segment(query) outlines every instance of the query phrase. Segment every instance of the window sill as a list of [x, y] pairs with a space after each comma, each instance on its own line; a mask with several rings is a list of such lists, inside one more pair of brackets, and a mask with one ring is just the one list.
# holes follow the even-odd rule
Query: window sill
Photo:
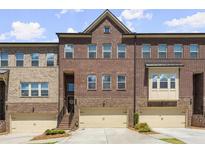
[[126, 91], [126, 89], [117, 89], [117, 91]]
[[97, 91], [97, 89], [87, 89], [87, 91]]
[[49, 96], [20, 96], [20, 98], [49, 98]]
[[104, 91], [112, 91], [112, 89], [101, 89]]

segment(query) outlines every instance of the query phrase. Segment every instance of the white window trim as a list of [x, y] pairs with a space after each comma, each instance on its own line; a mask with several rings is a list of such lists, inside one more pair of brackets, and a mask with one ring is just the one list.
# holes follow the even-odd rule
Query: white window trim
[[[151, 44], [142, 44], [141, 49], [141, 58], [144, 58], [143, 55], [144, 51], [143, 53], [143, 46], [145, 45], [149, 45], [150, 47], [150, 52], [149, 50], [150, 55], [149, 60], [152, 56], [151, 49]], [[145, 58], [145, 59], [146, 59], [147, 58]]]
[[[184, 57], [184, 45], [182, 44], [174, 44], [173, 48], [174, 54], [174, 58], [176, 58], [175, 55], [175, 53], [182, 53], [181, 59], [182, 58]], [[175, 45], [179, 45], [182, 46], [182, 51], [181, 52], [177, 51], [175, 51]]]
[[[37, 98], [42, 97], [49, 97], [49, 82], [21, 82], [20, 85], [20, 97], [33, 97]], [[48, 85], [48, 96], [41, 96], [41, 92], [42, 88], [41, 90], [41, 84], [44, 84], [42, 83], [47, 83]], [[38, 96], [31, 96], [31, 90], [32, 92], [31, 84], [34, 83], [38, 84]], [[21, 85], [23, 83], [27, 83], [28, 85], [28, 89], [29, 87], [28, 92], [28, 96], [22, 96], [22, 92]]]
[[[152, 90], [156, 90], [159, 89], [159, 84], [158, 86], [159, 82], [158, 79], [159, 81], [159, 74], [155, 73], [152, 73], [151, 76], [151, 88]], [[156, 80], [157, 84], [157, 88], [153, 88], [153, 75], [157, 75], [157, 82]]]
[[53, 67], [51, 66], [49, 66], [47, 65], [48, 61], [48, 54], [53, 54], [53, 66], [56, 66], [55, 65], [55, 53], [51, 52], [47, 52], [49, 53], [46, 53], [46, 66], [49, 67]]
[[66, 57], [66, 53], [67, 53], [65, 49], [67, 45], [68, 46], [72, 46], [72, 60], [74, 57], [74, 45], [72, 44], [65, 44], [64, 47], [64, 58], [67, 59]]
[[[102, 45], [103, 49], [102, 55], [103, 59], [112, 59], [112, 44], [110, 43], [105, 43]], [[111, 52], [110, 57], [111, 58], [104, 58], [104, 52], [105, 52], [104, 48], [104, 44], [110, 44], [111, 46], [110, 54]]]
[[[97, 90], [97, 76], [94, 74], [91, 74], [87, 75], [87, 89], [88, 91], [92, 91], [93, 90], [93, 91]], [[95, 89], [90, 89], [89, 88], [89, 81], [88, 80], [89, 76], [95, 76], [96, 81], [95, 85]]]
[[[160, 50], [159, 49], [160, 49], [160, 45], [166, 45], [166, 50], [165, 54], [166, 52], [166, 57], [164, 58], [167, 58], [167, 54], [168, 46], [167, 44], [158, 44], [158, 59], [159, 57], [161, 59], [159, 55], [160, 54]], [[162, 52], [161, 51], [161, 53], [162, 53]], [[164, 53], [164, 52], [163, 51], [163, 53]]]
[[[118, 74], [117, 77], [117, 90], [120, 90], [118, 91], [122, 90], [122, 91], [127, 89], [127, 83], [126, 85], [127, 76], [124, 74]], [[118, 87], [118, 76], [125, 76], [125, 88], [121, 89]]]
[[[107, 26], [105, 25], [103, 30], [104, 32], [104, 34], [109, 34], [111, 30], [110, 27], [111, 26]], [[109, 28], [109, 32], [105, 32], [105, 28]]]
[[[112, 90], [112, 76], [109, 74], [103, 74], [101, 78], [102, 82], [102, 90], [106, 90], [104, 91], [108, 90]], [[104, 88], [103, 85], [103, 77], [106, 76], [110, 76], [110, 88], [108, 89]]]
[[199, 52], [199, 45], [197, 44], [190, 44], [189, 47], [189, 53], [191, 53], [191, 47], [192, 45], [196, 45], [198, 48], [197, 52], [195, 50], [194, 53], [200, 53]]
[[[117, 45], [117, 58], [120, 59], [125, 59], [127, 56], [127, 45], [122, 43], [118, 44]], [[120, 51], [119, 53], [118, 46], [118, 45], [122, 45], [120, 44], [125, 45], [125, 51], [120, 53], [124, 53], [125, 53], [125, 57], [123, 58], [119, 58], [119, 55]], [[111, 46], [111, 48], [112, 48], [112, 47]]]
[[7, 62], [8, 60], [8, 66], [2, 66], [4, 67], [8, 67], [9, 65], [9, 55], [8, 51], [1, 51], [0, 54], [0, 68], [1, 66], [1, 61], [6, 59], [2, 59], [1, 56], [2, 53], [7, 53], [8, 57]]
[[[97, 44], [88, 44], [87, 47], [87, 58], [90, 59], [97, 59]], [[89, 55], [90, 51], [89, 53], [89, 45], [96, 45], [96, 57], [94, 58], [90, 58]]]
[[[16, 59], [15, 63], [16, 61], [15, 65], [17, 62], [17, 59], [16, 54], [19, 53], [23, 53], [23, 60], [22, 58], [23, 62], [23, 66], [21, 67], [24, 67], [25, 57], [25, 56], [24, 52], [20, 51], [17, 51], [15, 55], [15, 61]], [[20, 66], [18, 66], [18, 67], [19, 67]], [[17, 66], [17, 65], [16, 65], [16, 66]]]

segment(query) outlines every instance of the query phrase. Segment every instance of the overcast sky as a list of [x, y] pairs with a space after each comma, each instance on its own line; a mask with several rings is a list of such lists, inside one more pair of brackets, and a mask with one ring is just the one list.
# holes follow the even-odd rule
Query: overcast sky
[[[0, 17], [1, 21], [0, 32], [0, 42], [43, 42], [47, 41], [58, 42], [55, 32], [81, 32], [105, 10], [85, 10], [77, 9], [75, 10], [0, 10]], [[162, 33], [181, 32], [205, 32], [205, 10], [110, 10], [133, 32], [146, 33], [152, 32], [153, 33], [158, 32]]]

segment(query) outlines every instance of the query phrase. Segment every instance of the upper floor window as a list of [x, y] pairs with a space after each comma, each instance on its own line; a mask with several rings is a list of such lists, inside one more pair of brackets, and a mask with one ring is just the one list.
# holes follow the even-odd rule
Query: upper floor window
[[22, 82], [21, 85], [21, 96], [30, 96], [35, 97], [48, 96], [48, 83], [46, 82], [41, 83], [31, 82], [33, 83]]
[[190, 58], [197, 58], [198, 56], [198, 52], [199, 48], [197, 44], [194, 44], [190, 45]]
[[54, 53], [47, 53], [47, 57], [46, 55], [47, 61], [47, 66], [54, 66]]
[[157, 84], [158, 76], [157, 74], [153, 74], [152, 77], [152, 89], [157, 89], [158, 88]]
[[158, 58], [166, 58], [167, 56], [167, 45], [165, 44], [160, 44], [158, 48]]
[[160, 74], [160, 88], [163, 89], [167, 89], [168, 87], [168, 75], [166, 74]]
[[111, 80], [112, 80], [110, 75], [104, 75], [103, 74], [102, 79], [103, 90], [110, 90], [111, 88]]
[[125, 58], [126, 54], [126, 45], [124, 44], [118, 44], [118, 49], [117, 47], [118, 51], [118, 58], [123, 58], [121, 59]]
[[19, 67], [23, 67], [24, 63], [24, 53], [20, 52], [17, 52], [16, 55], [16, 66]]
[[126, 76], [124, 75], [118, 75], [117, 78], [117, 86], [118, 90], [125, 90], [126, 86]]
[[8, 53], [6, 52], [0, 52], [0, 67], [7, 67], [8, 65]]
[[92, 44], [88, 45], [88, 58], [92, 58], [90, 59], [95, 58], [97, 57], [97, 46], [95, 44]]
[[183, 46], [180, 44], [175, 44], [174, 47], [174, 52], [175, 58], [182, 58], [183, 50]]
[[69, 44], [66, 44], [64, 50], [65, 58], [70, 59], [72, 59], [74, 56], [74, 46]]
[[32, 66], [39, 66], [39, 53], [32, 53], [31, 58], [32, 56]]
[[170, 77], [170, 89], [175, 89], [176, 87], [176, 74], [171, 74]]
[[106, 43], [108, 44], [103, 44], [103, 58], [110, 59], [111, 57], [111, 47], [112, 49], [111, 44]]
[[88, 75], [87, 80], [87, 89], [90, 90], [96, 90], [96, 75]]
[[151, 56], [151, 46], [148, 44], [144, 44], [142, 48], [142, 57], [145, 58], [150, 58]]
[[110, 33], [110, 27], [108, 26], [104, 26], [104, 33]]

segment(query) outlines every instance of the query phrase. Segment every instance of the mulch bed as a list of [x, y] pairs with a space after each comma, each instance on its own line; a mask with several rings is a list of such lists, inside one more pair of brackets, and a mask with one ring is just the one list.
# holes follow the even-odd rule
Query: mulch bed
[[43, 140], [56, 138], [67, 137], [71, 134], [69, 134], [65, 133], [67, 134], [61, 134], [49, 135], [43, 134], [35, 137], [31, 140]]

